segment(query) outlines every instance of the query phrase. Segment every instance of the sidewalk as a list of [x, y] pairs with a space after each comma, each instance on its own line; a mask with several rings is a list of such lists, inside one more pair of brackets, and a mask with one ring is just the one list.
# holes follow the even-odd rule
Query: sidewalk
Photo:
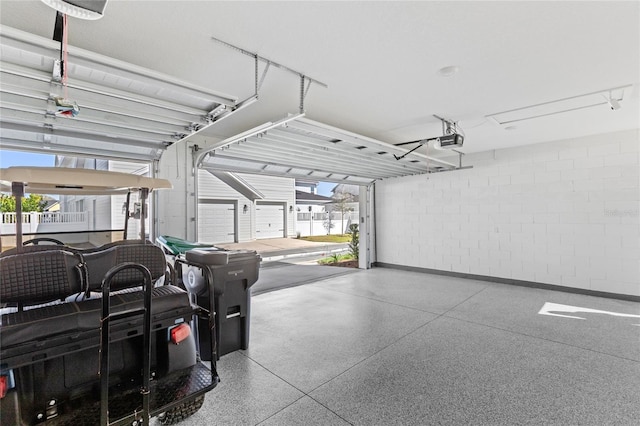
[[267, 262], [276, 261], [288, 258], [311, 255], [328, 256], [334, 253], [343, 251], [348, 248], [348, 243], [335, 243], [313, 242], [292, 238], [272, 238], [240, 243], [230, 243], [216, 244], [217, 247], [233, 250], [243, 249], [244, 250], [253, 250], [260, 254], [263, 262]]

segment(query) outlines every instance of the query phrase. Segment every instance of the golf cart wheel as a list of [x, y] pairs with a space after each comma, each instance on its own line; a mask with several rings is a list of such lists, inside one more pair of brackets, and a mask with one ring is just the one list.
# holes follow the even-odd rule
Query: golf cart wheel
[[175, 424], [183, 420], [197, 412], [202, 406], [204, 401], [204, 396], [200, 396], [192, 400], [184, 403], [178, 406], [159, 415], [158, 419], [161, 425], [170, 425]]

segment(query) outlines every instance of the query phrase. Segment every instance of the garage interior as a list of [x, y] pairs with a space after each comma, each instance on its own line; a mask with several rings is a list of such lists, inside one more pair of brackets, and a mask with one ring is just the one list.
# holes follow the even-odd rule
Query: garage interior
[[[217, 367], [223, 382], [206, 397], [204, 408], [183, 424], [399, 424], [636, 424], [640, 416], [640, 61], [640, 3], [624, 1], [598, 2], [329, 2], [109, 1], [102, 18], [92, 21], [68, 18], [68, 80], [64, 85], [56, 75], [61, 43], [52, 40], [56, 12], [40, 1], [0, 0], [0, 149], [132, 161], [150, 164], [155, 176], [171, 180], [175, 189], [155, 196], [153, 232], [197, 241], [199, 225], [244, 206], [198, 202], [198, 170], [308, 179], [361, 185], [361, 252], [359, 271], [253, 297], [250, 348], [224, 356]], [[76, 100], [81, 110], [74, 118], [55, 114], [55, 96]], [[464, 136], [463, 146], [445, 150], [433, 139], [452, 132]], [[263, 203], [265, 224], [288, 206]]]

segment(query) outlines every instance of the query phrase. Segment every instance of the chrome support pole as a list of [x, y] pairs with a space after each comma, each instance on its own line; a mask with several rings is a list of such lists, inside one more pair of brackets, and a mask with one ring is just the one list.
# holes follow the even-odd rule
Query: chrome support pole
[[16, 213], [16, 247], [18, 252], [22, 252], [23, 228], [22, 205], [22, 199], [24, 196], [24, 182], [12, 182], [12, 191], [16, 201], [15, 209]]

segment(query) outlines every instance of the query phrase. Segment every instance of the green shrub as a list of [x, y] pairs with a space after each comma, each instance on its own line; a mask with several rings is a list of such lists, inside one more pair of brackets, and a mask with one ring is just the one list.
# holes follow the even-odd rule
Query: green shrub
[[358, 224], [351, 224], [349, 227], [349, 232], [351, 235], [351, 240], [349, 243], [349, 250], [354, 259], [357, 260], [359, 259], [359, 235]]
[[[42, 195], [36, 194], [29, 194], [27, 197], [23, 198], [21, 203], [23, 212], [42, 212], [47, 203], [44, 199]], [[16, 212], [16, 201], [14, 196], [10, 195], [6, 195], [2, 194], [0, 197], [0, 212]]]

